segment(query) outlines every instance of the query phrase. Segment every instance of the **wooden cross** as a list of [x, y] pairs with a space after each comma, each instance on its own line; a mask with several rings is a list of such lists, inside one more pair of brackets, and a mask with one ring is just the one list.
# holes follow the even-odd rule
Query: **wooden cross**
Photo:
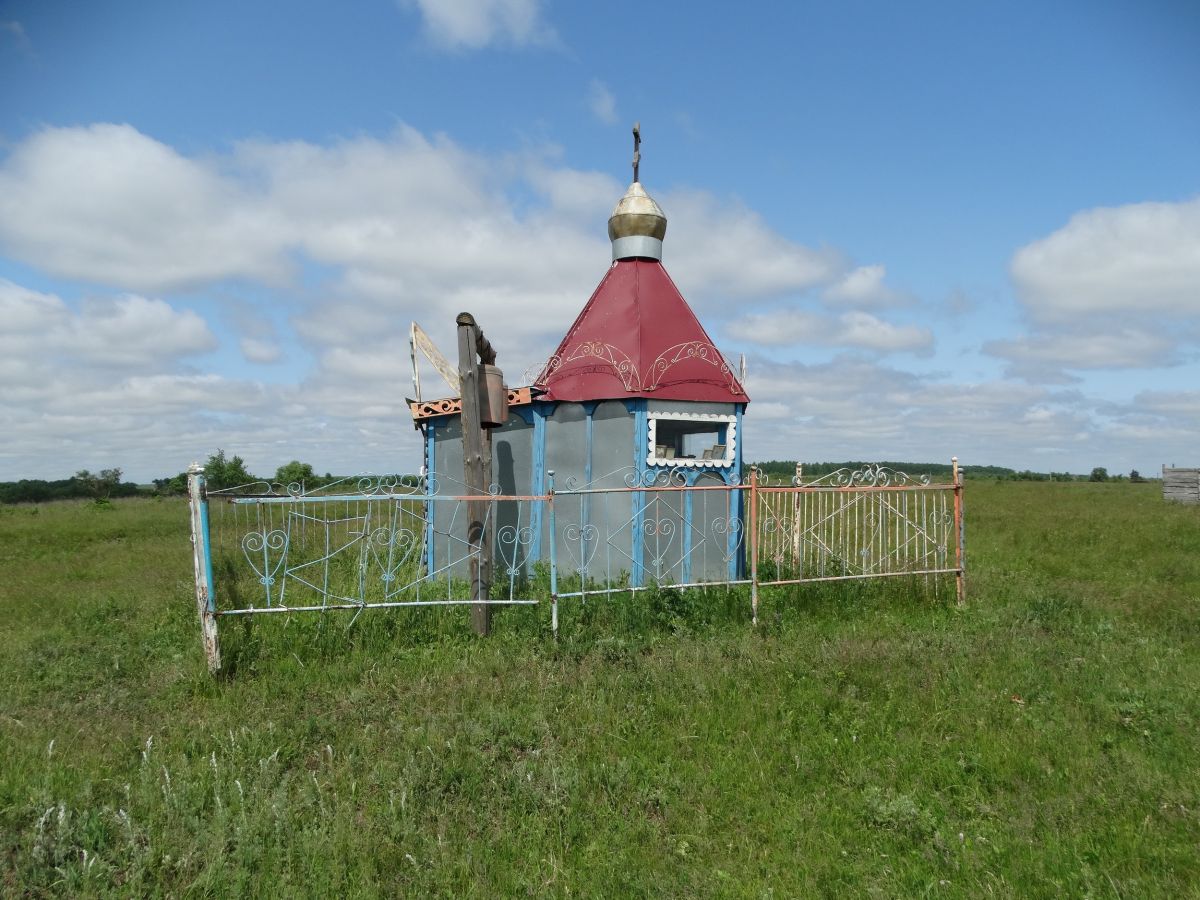
[[640, 146], [641, 139], [640, 132], [640, 121], [633, 126], [634, 150], [633, 159], [632, 163], [633, 167], [633, 182], [639, 182]]

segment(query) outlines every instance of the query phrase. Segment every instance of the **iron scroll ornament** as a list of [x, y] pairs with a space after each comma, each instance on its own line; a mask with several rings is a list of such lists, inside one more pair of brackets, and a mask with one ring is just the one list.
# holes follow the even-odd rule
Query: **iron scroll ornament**
[[790, 481], [792, 486], [801, 487], [830, 487], [841, 488], [862, 486], [867, 487], [880, 487], [918, 485], [927, 486], [931, 484], [931, 476], [927, 474], [916, 476], [882, 465], [868, 464], [859, 469], [841, 468], [811, 480], [804, 480], [803, 476], [793, 476]]
[[398, 474], [385, 475], [359, 474], [337, 478], [309, 488], [304, 482], [293, 482], [286, 484], [276, 481], [260, 480], [226, 488], [206, 489], [206, 495], [214, 499], [261, 498], [289, 497], [294, 499], [319, 498], [334, 494], [360, 496], [364, 499], [436, 494], [438, 490], [437, 481], [432, 475]]

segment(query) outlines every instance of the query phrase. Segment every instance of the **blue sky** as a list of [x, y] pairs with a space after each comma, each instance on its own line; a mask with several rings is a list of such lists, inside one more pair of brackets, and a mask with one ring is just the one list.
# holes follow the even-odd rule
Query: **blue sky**
[[1156, 471], [1161, 463], [1195, 464], [1200, 450], [1200, 53], [1200, 8], [1190, 3], [567, 4], [529, 0], [461, 0], [359, 3], [62, 4], [0, 1], [0, 480], [119, 465], [138, 480], [175, 472], [222, 446], [265, 474], [295, 456], [331, 471], [415, 469], [420, 457], [402, 399], [411, 393], [406, 330], [414, 318], [448, 349], [454, 312], [471, 308], [497, 344], [510, 384], [550, 352], [608, 267], [605, 220], [629, 179], [630, 123], [643, 123], [643, 182], [669, 216], [664, 263], [725, 353], [748, 356], [751, 404], [745, 437], [750, 458], [944, 460], [1050, 470]]

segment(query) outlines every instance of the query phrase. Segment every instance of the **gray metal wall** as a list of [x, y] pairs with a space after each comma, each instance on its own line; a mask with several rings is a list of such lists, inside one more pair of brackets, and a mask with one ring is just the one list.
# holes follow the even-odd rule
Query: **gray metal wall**
[[[511, 415], [506, 425], [492, 430], [492, 487], [497, 487], [502, 495], [527, 495], [533, 493], [532, 478], [534, 452], [533, 441], [534, 427], [517, 415]], [[461, 420], [456, 417], [435, 430], [433, 470], [439, 496], [446, 497], [465, 494], [463, 463]], [[467, 554], [466, 504], [445, 500], [434, 500], [434, 567], [440, 569], [453, 560], [462, 560]], [[514, 546], [511, 531], [504, 530], [530, 527], [532, 502], [505, 501], [494, 504], [496, 579], [501, 578], [500, 566], [524, 568], [530, 545]], [[466, 562], [454, 566], [452, 575], [466, 578]]]
[[[501, 495], [528, 495], [534, 493], [532, 482], [534, 450], [534, 427], [517, 414], [511, 414], [505, 426], [492, 430], [492, 482]], [[521, 530], [532, 526], [533, 501], [499, 501], [494, 506], [494, 579], [498, 582], [503, 581], [514, 567], [519, 573], [525, 570], [532, 544], [518, 540]]]
[[[724, 581], [730, 578], [730, 563], [738, 551], [741, 531], [736, 524], [730, 525], [731, 515], [736, 517], [737, 511], [735, 495], [732, 491], [695, 491], [691, 495], [691, 521], [693, 529], [693, 543], [689, 561], [689, 581]], [[705, 473], [696, 480], [697, 487], [725, 485], [724, 479], [716, 473]]]
[[[666, 582], [723, 580], [729, 577], [731, 494], [723, 491], [693, 492], [688, 500], [679, 492], [624, 493], [644, 467], [647, 435], [634, 433], [638, 419], [621, 400], [596, 403], [589, 435], [587, 406], [572, 402], [540, 407], [535, 414], [545, 413], [544, 468], [555, 473], [556, 541], [560, 573], [568, 578], [585, 569], [591, 581], [620, 581], [642, 566], [644, 579]], [[493, 431], [493, 482], [502, 495], [530, 495], [538, 488], [533, 482], [539, 450], [534, 443], [535, 428], [514, 414], [506, 425]], [[531, 502], [503, 501], [496, 505], [497, 567], [525, 569], [534, 548], [532, 542], [513, 548], [512, 533], [534, 525]], [[456, 417], [434, 431], [433, 469], [441, 497], [463, 494], [461, 423]], [[434, 566], [439, 569], [466, 555], [466, 504], [434, 501]], [[735, 404], [653, 401], [646, 404], [650, 412], [734, 415]], [[719, 470], [677, 467], [698, 485], [724, 485], [734, 465]], [[548, 557], [550, 522], [547, 514], [541, 523], [541, 557]], [[621, 493], [569, 494], [564, 491], [610, 488]], [[453, 570], [456, 576], [466, 576], [464, 563]], [[670, 471], [673, 467], [660, 467], [650, 471]]]
[[[438, 498], [465, 494], [461, 420], [456, 417], [435, 429], [434, 452], [431, 473], [436, 484], [436, 491]], [[463, 504], [447, 500], [432, 500], [434, 528], [437, 535], [434, 541], [433, 567], [437, 570], [443, 570], [452, 559], [457, 560], [466, 556], [466, 510]], [[466, 577], [466, 564], [455, 567], [451, 574], [457, 577]], [[450, 538], [443, 537], [448, 533]]]
[[[555, 486], [558, 491], [591, 488], [625, 489], [630, 485], [625, 479], [636, 471], [634, 417], [623, 402], [614, 400], [597, 403], [592, 414], [590, 447], [588, 442], [586, 409], [582, 404], [558, 403], [546, 424], [546, 469], [555, 471]], [[618, 580], [633, 568], [633, 497], [627, 493], [599, 494], [556, 495], [556, 539], [560, 571], [568, 578], [586, 569], [590, 580]], [[545, 534], [548, 541], [549, 525], [547, 520]]]

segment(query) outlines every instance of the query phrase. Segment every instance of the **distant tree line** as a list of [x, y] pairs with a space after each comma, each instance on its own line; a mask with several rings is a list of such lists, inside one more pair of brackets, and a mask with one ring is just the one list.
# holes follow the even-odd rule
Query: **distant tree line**
[[23, 503], [73, 499], [89, 499], [99, 503], [106, 503], [110, 498], [136, 496], [143, 491], [136, 483], [122, 481], [122, 469], [112, 468], [93, 473], [88, 470], [81, 470], [70, 478], [55, 480], [25, 479], [14, 482], [0, 482], [0, 503]]
[[[171, 496], [187, 494], [187, 471], [154, 480], [151, 486], [122, 481], [122, 470], [117, 467], [94, 472], [83, 469], [70, 478], [55, 480], [28, 479], [12, 482], [0, 482], [0, 503], [38, 503], [58, 500], [89, 499], [99, 504], [107, 503], [112, 498], [139, 496]], [[340, 476], [316, 474], [311, 464], [293, 460], [277, 468], [273, 477], [260, 477], [249, 472], [242, 457], [235, 455], [229, 456], [219, 448], [204, 464], [206, 483], [209, 488], [215, 490], [262, 482], [270, 482], [286, 486], [297, 483], [310, 490], [335, 480]]]

